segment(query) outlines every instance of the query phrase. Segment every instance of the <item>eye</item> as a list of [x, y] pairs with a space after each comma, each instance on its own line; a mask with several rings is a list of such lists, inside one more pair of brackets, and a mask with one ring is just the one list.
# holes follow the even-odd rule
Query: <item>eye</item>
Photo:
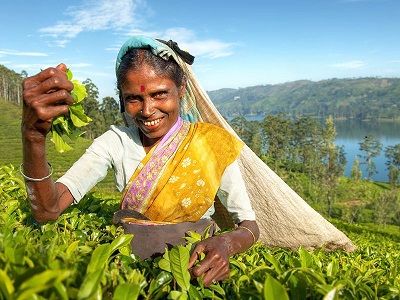
[[124, 97], [125, 101], [125, 102], [130, 103], [134, 103], [142, 100], [141, 99], [139, 96], [135, 95], [128, 95]]
[[167, 91], [160, 91], [152, 94], [152, 98], [159, 100], [162, 99], [166, 98], [168, 94]]

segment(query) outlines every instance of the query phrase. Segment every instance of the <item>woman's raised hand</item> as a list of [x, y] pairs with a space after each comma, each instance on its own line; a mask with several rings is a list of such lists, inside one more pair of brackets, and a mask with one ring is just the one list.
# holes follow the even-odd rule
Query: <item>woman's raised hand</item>
[[69, 113], [68, 106], [74, 103], [74, 99], [70, 94], [74, 87], [72, 82], [69, 81], [65, 72], [67, 68], [63, 63], [54, 68], [48, 68], [33, 76], [24, 79], [23, 84], [23, 100], [22, 133], [28, 135], [32, 138], [44, 138], [51, 128], [52, 121], [56, 116]]

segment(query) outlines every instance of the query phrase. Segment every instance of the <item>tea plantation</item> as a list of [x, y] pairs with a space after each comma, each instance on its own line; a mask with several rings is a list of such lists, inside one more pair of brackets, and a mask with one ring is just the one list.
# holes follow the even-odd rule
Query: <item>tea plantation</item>
[[[191, 280], [187, 268], [190, 250], [193, 244], [205, 237], [193, 233], [187, 240], [187, 245], [174, 247], [162, 257], [141, 261], [130, 253], [130, 243], [134, 236], [124, 234], [122, 229], [112, 224], [112, 215], [118, 208], [119, 200], [108, 179], [84, 198], [78, 205], [71, 206], [56, 222], [38, 223], [33, 219], [27, 200], [24, 183], [17, 169], [21, 161], [20, 126], [20, 108], [1, 104], [3, 125], [0, 134], [2, 149], [0, 171], [0, 299], [203, 299], [400, 299], [400, 227], [378, 228], [375, 224], [359, 225], [330, 220], [336, 226], [350, 237], [359, 249], [351, 253], [339, 251], [327, 252], [321, 249], [310, 252], [301, 248], [295, 251], [277, 248], [272, 250], [258, 242], [246, 252], [233, 256], [230, 261], [230, 278], [205, 288], [199, 280]], [[75, 149], [72, 153], [59, 154], [54, 152], [49, 142], [49, 159], [57, 170], [65, 170], [84, 150], [90, 142], [83, 139], [71, 144]]]

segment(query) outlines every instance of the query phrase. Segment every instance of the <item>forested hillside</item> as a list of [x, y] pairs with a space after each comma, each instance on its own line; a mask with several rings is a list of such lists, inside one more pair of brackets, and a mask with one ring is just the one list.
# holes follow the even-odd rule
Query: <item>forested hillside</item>
[[273, 85], [264, 85], [235, 89], [222, 89], [208, 92], [211, 99], [222, 114], [228, 116], [265, 115], [283, 113], [294, 116], [314, 116], [325, 118], [331, 115], [335, 118], [378, 119], [391, 119], [400, 118], [400, 78], [357, 78], [355, 79], [332, 79], [315, 82], [305, 80]]

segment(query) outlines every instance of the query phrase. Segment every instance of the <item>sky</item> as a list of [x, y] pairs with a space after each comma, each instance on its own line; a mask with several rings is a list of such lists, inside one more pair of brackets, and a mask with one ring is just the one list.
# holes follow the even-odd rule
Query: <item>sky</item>
[[281, 0], [277, 1], [261, 0], [236, 1], [230, 0], [190, 0], [186, 1], [170, 0], [78, 0], [74, 1], [22, 0], [5, 0], [0, 11], [0, 64], [18, 73], [24, 70], [30, 75], [63, 62], [71, 69], [75, 78], [82, 81], [88, 78], [99, 88], [99, 100], [108, 96], [116, 98], [115, 59], [121, 45], [133, 35], [142, 34], [166, 40], [174, 40], [183, 48], [195, 56], [193, 70], [204, 89], [210, 91], [225, 88], [243, 88], [256, 85], [277, 84], [298, 80], [309, 80], [316, 81], [333, 78], [376, 77], [400, 77], [400, 0]]

